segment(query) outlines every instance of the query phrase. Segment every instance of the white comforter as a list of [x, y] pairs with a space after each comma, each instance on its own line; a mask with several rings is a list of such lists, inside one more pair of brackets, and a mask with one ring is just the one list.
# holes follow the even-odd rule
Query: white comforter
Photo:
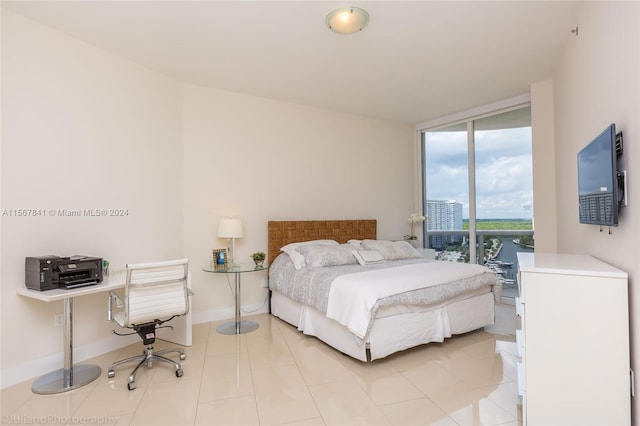
[[440, 285], [444, 285], [475, 276], [487, 270], [483, 266], [448, 262], [431, 262], [405, 265], [384, 269], [367, 271], [342, 275], [334, 279], [330, 288], [326, 315], [348, 328], [353, 333], [364, 340], [374, 316], [374, 308], [378, 300], [391, 296], [422, 288]]

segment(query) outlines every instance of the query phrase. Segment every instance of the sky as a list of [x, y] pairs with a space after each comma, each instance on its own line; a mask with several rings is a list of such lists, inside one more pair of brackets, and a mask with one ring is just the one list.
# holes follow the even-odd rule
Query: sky
[[[531, 142], [531, 127], [522, 128], [475, 131], [476, 195], [477, 219], [502, 219], [515, 218], [530, 219], [533, 212]], [[436, 200], [454, 200], [463, 204], [463, 218], [469, 218], [467, 132], [451, 132], [437, 131], [426, 133], [426, 198]]]

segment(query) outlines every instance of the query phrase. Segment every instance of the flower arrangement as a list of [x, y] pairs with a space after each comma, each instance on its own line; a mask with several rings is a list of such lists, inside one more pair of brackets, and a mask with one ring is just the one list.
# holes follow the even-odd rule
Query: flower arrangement
[[426, 219], [425, 216], [417, 214], [418, 213], [411, 213], [408, 219], [408, 221], [410, 224], [410, 234], [404, 236], [406, 240], [415, 240], [417, 239], [417, 235], [415, 235], [414, 230], [414, 224], [418, 222], [424, 221]]

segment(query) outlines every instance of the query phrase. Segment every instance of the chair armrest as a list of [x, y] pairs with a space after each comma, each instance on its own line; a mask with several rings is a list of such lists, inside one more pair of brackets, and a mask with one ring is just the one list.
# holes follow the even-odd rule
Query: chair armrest
[[115, 300], [116, 304], [116, 307], [120, 308], [124, 307], [124, 303], [122, 301], [114, 291], [110, 291], [109, 293], [108, 300], [108, 321], [113, 321], [113, 303]]

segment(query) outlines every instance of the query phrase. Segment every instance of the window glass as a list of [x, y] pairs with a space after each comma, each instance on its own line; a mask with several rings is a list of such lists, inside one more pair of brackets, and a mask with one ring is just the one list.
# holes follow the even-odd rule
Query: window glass
[[425, 218], [424, 225], [425, 231], [439, 231], [425, 236], [425, 246], [436, 250], [437, 258], [453, 261], [469, 261], [469, 251], [466, 236], [461, 232], [445, 233], [441, 231], [462, 231], [464, 225], [463, 218], [469, 216], [469, 173], [466, 124], [441, 129], [424, 133], [423, 144], [425, 171]]
[[[530, 106], [442, 128], [424, 130], [423, 135], [423, 171], [424, 181], [423, 208], [426, 218], [423, 225], [425, 246], [436, 250], [436, 258], [440, 260], [459, 261], [485, 264], [497, 273], [503, 283], [503, 296], [510, 297], [517, 295], [516, 275], [517, 267], [517, 251], [533, 251], [533, 221], [532, 158]], [[472, 123], [473, 135], [468, 135], [468, 123]], [[477, 229], [474, 235], [468, 234], [471, 228]]]

